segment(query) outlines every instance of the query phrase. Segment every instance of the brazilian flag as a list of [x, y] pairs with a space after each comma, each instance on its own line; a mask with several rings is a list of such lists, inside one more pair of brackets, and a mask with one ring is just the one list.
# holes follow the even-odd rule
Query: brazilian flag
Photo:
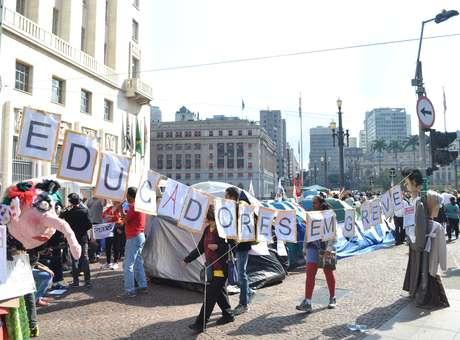
[[142, 140], [139, 123], [137, 117], [136, 118], [136, 128], [135, 147], [135, 152], [140, 154], [142, 157], [143, 153], [143, 145]]

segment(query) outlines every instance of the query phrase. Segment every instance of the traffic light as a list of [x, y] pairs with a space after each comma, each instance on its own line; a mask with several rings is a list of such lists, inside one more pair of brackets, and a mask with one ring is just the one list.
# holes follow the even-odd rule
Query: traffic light
[[428, 174], [429, 174], [438, 169], [437, 165], [442, 166], [446, 166], [455, 161], [458, 155], [458, 151], [450, 151], [447, 147], [455, 141], [457, 137], [457, 132], [441, 132], [434, 130], [430, 130], [430, 141], [431, 149], [432, 165], [430, 169], [428, 169]]

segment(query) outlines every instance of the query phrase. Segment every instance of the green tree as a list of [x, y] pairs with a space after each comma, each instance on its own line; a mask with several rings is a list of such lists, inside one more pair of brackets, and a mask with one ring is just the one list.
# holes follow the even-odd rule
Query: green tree
[[391, 140], [386, 149], [394, 154], [393, 155], [393, 156], [395, 164], [395, 169], [399, 168], [398, 167], [398, 155], [403, 149], [403, 143], [398, 140]]
[[372, 143], [371, 148], [374, 151], [378, 152], [379, 156], [378, 158], [379, 168], [379, 174], [381, 173], [381, 169], [382, 157], [383, 152], [386, 148], [386, 143], [384, 139], [377, 139]]
[[412, 151], [413, 155], [413, 163], [412, 165], [415, 169], [416, 165], [416, 156], [419, 144], [419, 136], [417, 135], [412, 135], [407, 138], [403, 146], [403, 151], [409, 150]]

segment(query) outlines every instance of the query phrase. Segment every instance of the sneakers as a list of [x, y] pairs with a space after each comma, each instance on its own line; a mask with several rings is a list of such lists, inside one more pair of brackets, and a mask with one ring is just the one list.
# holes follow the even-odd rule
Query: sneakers
[[90, 289], [88, 288], [92, 288], [92, 283], [90, 282], [85, 282], [84, 287]]
[[112, 264], [110, 263], [108, 264], [101, 265], [101, 269], [104, 270], [110, 269], [112, 268]]
[[202, 333], [204, 329], [203, 328], [203, 324], [200, 324], [194, 323], [187, 326], [192, 330], [197, 333]]
[[336, 306], [336, 299], [335, 297], [331, 297], [329, 301], [328, 308], [329, 309], [334, 309]]
[[69, 284], [69, 287], [72, 288], [78, 288], [79, 286], [79, 282], [73, 282]]
[[39, 335], [39, 327], [37, 326], [33, 327], [35, 328], [30, 328], [30, 337], [38, 337]]
[[126, 292], [124, 295], [124, 297], [129, 298], [135, 298], [137, 296], [135, 292]]
[[137, 293], [142, 294], [147, 294], [148, 292], [148, 288], [146, 287], [142, 287], [144, 288], [139, 288], [137, 289]]
[[229, 316], [223, 316], [216, 321], [216, 325], [222, 325], [233, 322], [236, 319], [231, 315], [227, 315]]
[[296, 309], [300, 311], [306, 312], [307, 313], [311, 313], [312, 311], [312, 309], [311, 302], [308, 302], [305, 298], [301, 303], [300, 305], [296, 306]]
[[113, 263], [110, 269], [113, 270], [117, 270], [118, 268], [118, 263]]
[[248, 311], [248, 306], [246, 305], [241, 305], [239, 304], [233, 311], [233, 315], [236, 316], [240, 315]]

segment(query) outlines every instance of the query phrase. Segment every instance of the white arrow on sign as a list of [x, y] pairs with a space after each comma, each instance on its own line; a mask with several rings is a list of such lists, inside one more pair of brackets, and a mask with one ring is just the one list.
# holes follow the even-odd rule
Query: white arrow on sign
[[420, 123], [422, 127], [426, 128], [430, 128], [433, 126], [435, 119], [435, 113], [434, 108], [430, 100], [425, 96], [420, 96], [417, 102], [416, 109], [419, 120]]

